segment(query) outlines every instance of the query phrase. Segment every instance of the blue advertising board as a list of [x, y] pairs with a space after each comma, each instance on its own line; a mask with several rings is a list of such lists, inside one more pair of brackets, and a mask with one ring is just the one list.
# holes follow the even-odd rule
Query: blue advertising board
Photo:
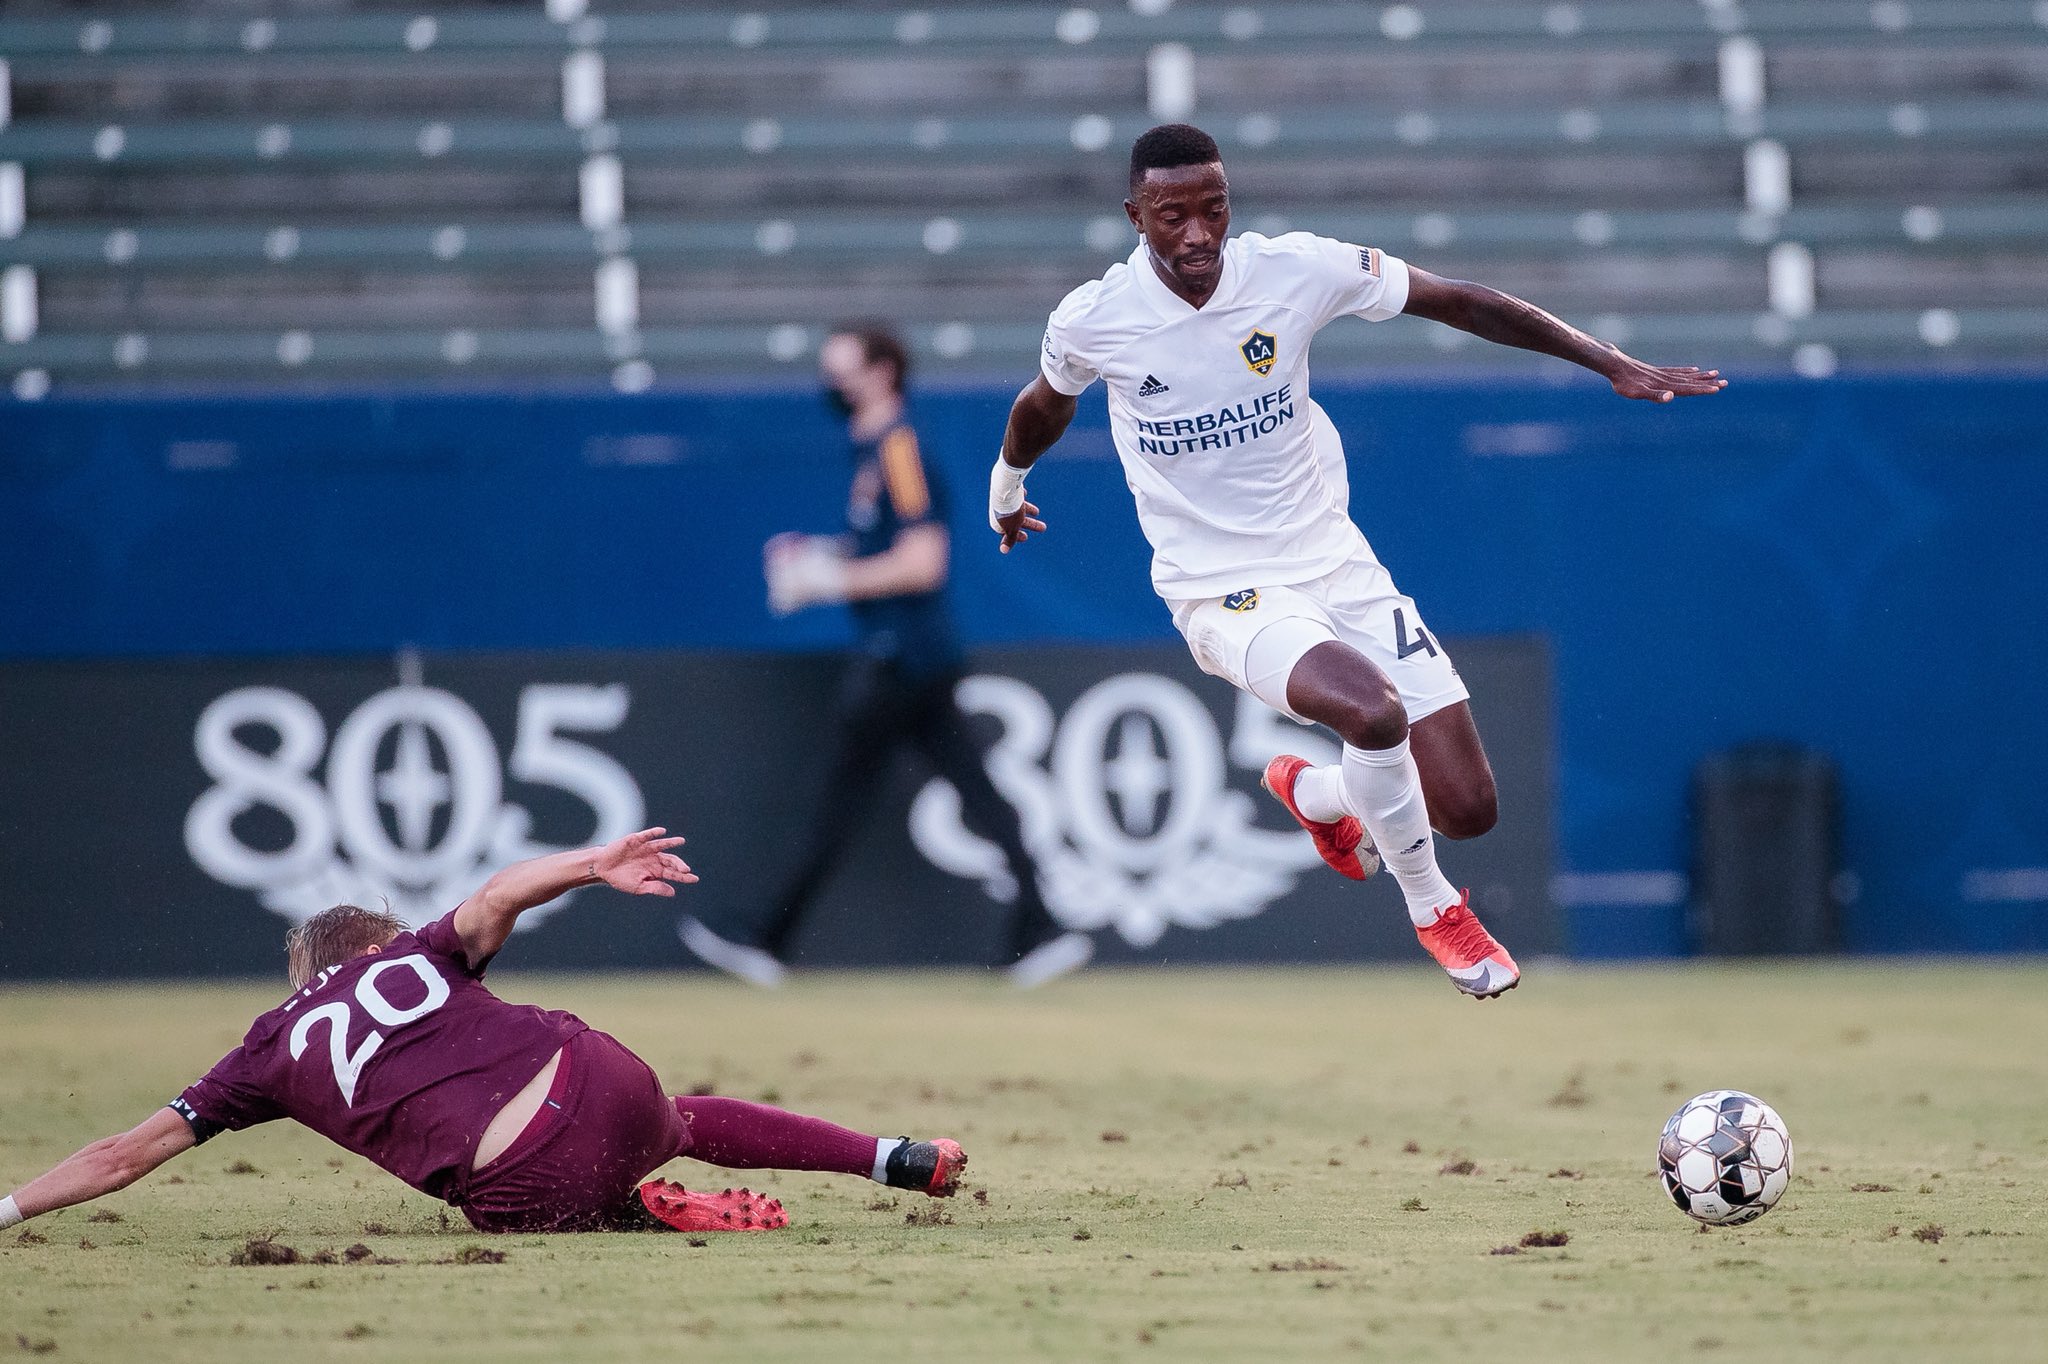
[[[1481, 380], [1319, 383], [1316, 392], [1348, 442], [1355, 518], [1442, 634], [1542, 636], [1555, 667], [1558, 893], [1575, 953], [1655, 955], [1684, 949], [1688, 774], [1705, 755], [1750, 739], [1790, 740], [1829, 753], [1843, 775], [1844, 935], [1853, 950], [2048, 949], [2048, 810], [2035, 791], [2048, 733], [2038, 694], [2048, 628], [2048, 378], [1870, 374], [1823, 381], [1740, 377], [1722, 396], [1661, 406], [1622, 402], [1593, 381]], [[837, 528], [846, 470], [843, 438], [812, 391], [727, 388], [621, 397], [587, 392], [110, 398], [0, 404], [0, 656], [16, 659], [552, 650], [817, 651], [848, 637], [838, 612], [774, 619], [762, 601], [759, 546], [776, 530]], [[1174, 643], [1145, 575], [1147, 554], [1113, 453], [1101, 397], [1085, 398], [1074, 430], [1030, 481], [1052, 529], [1016, 555], [997, 556], [982, 521], [981, 489], [1013, 388], [991, 385], [923, 391], [915, 407], [928, 458], [952, 486], [955, 604], [974, 645]], [[1495, 698], [1474, 697], [1483, 732]]]

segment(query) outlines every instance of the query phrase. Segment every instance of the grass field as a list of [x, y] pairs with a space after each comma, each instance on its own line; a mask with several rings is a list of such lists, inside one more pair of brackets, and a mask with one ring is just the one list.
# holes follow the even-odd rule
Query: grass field
[[[903, 1359], [1674, 1359], [2041, 1360], [2048, 1347], [2048, 965], [1792, 966], [1603, 970], [1538, 965], [1517, 994], [1479, 1006], [1420, 964], [1376, 970], [1098, 973], [1021, 998], [965, 977], [824, 976], [770, 996], [699, 978], [503, 977], [501, 994], [572, 1009], [641, 1050], [677, 1091], [702, 1082], [888, 1134], [958, 1135], [971, 1153], [967, 1195], [943, 1205], [832, 1175], [768, 1177], [793, 1214], [788, 1232], [690, 1240], [672, 1235], [495, 1238], [503, 1263], [464, 1262], [483, 1238], [376, 1170], [285, 1124], [218, 1138], [125, 1192], [0, 1235], [0, 1347], [82, 1360]], [[155, 986], [0, 990], [0, 1190], [149, 1111], [206, 1068], [281, 989]], [[1797, 1176], [1782, 1206], [1750, 1228], [1700, 1233], [1666, 1202], [1650, 1170], [1661, 1120], [1689, 1093], [1724, 1086], [1754, 1089], [1783, 1112], [1797, 1145]], [[367, 1244], [373, 1257], [328, 1265], [236, 1266], [232, 1254], [263, 1235], [312, 1255]], [[1564, 1246], [1522, 1249], [1529, 1232], [1566, 1232]], [[685, 1182], [741, 1182], [679, 1161]]]

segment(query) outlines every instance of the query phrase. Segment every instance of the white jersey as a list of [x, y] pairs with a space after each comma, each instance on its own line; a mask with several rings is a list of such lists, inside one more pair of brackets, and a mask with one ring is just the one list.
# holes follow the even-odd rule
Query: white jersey
[[1075, 396], [1100, 377], [1107, 385], [1112, 434], [1153, 555], [1152, 584], [1165, 599], [1184, 599], [1310, 581], [1371, 550], [1350, 517], [1341, 448], [1318, 450], [1316, 427], [1335, 433], [1309, 397], [1308, 347], [1317, 330], [1341, 315], [1382, 321], [1400, 314], [1408, 297], [1408, 266], [1380, 251], [1301, 232], [1271, 238], [1248, 232], [1225, 243], [1219, 285], [1204, 307], [1195, 310], [1160, 280], [1142, 241], [1128, 260], [1069, 294], [1050, 317], [1040, 364], [1048, 384]]

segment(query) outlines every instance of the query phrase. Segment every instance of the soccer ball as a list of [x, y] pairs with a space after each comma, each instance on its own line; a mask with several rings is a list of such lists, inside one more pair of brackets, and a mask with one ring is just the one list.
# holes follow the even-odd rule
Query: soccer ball
[[1748, 1093], [1719, 1089], [1690, 1098], [1665, 1124], [1658, 1148], [1658, 1165], [1663, 1186], [1680, 1210], [1704, 1224], [1737, 1226], [1761, 1216], [1778, 1202], [1789, 1184], [1794, 1156], [1785, 1123], [1771, 1107]]

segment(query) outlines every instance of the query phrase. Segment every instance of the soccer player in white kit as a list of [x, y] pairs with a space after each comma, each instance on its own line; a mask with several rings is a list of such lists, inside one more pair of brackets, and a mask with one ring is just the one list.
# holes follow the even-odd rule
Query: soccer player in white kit
[[1384, 863], [1398, 879], [1419, 939], [1463, 992], [1487, 1000], [1517, 985], [1520, 970], [1437, 866], [1431, 828], [1455, 840], [1486, 833], [1498, 816], [1494, 780], [1457, 671], [1409, 598], [1400, 594], [1348, 513], [1348, 479], [1339, 433], [1309, 396], [1307, 356], [1315, 332], [1342, 315], [1382, 321], [1406, 314], [1439, 321], [1490, 341], [1558, 356], [1602, 374], [1621, 396], [1663, 402], [1725, 388], [1718, 371], [1646, 365], [1524, 301], [1480, 285], [1439, 278], [1376, 249], [1307, 234], [1229, 236], [1229, 189], [1215, 141], [1195, 127], [1174, 123], [1149, 130], [1133, 145], [1127, 215], [1142, 239], [1128, 261], [1072, 291], [1049, 318], [1038, 377], [1018, 395], [991, 478], [990, 521], [1006, 552], [1046, 527], [1022, 486], [1027, 469], [1066, 431], [1080, 394], [1098, 378], [1107, 385], [1112, 434], [1153, 553], [1152, 581], [1200, 666], [1297, 720], [1328, 725], [1345, 743], [1340, 762], [1319, 768], [1285, 754], [1268, 765], [1264, 784], [1311, 836], [1327, 863], [1361, 881]]

